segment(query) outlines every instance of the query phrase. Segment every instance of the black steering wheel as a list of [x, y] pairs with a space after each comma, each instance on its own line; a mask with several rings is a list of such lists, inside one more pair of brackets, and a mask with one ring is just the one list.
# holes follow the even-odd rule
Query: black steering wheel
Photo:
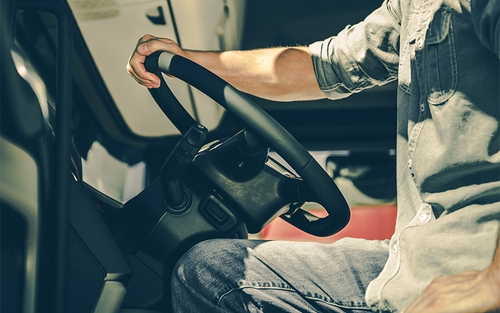
[[197, 88], [233, 114], [245, 124], [248, 131], [263, 141], [265, 145], [278, 153], [296, 172], [309, 188], [305, 191], [296, 191], [300, 193], [307, 193], [302, 197], [306, 200], [318, 203], [324, 207], [329, 215], [321, 218], [311, 214], [300, 208], [280, 216], [285, 220], [300, 229], [316, 236], [326, 236], [336, 233], [346, 226], [350, 217], [350, 211], [345, 199], [332, 179], [303, 146], [282, 126], [248, 97], [211, 72], [197, 64], [183, 57], [167, 52], [157, 52], [146, 58], [145, 64], [146, 69], [160, 77], [161, 83], [159, 89], [149, 89], [152, 95], [159, 106], [177, 128], [184, 134], [194, 125], [199, 125], [177, 100], [170, 90], [162, 77], [161, 72], [174, 76]]

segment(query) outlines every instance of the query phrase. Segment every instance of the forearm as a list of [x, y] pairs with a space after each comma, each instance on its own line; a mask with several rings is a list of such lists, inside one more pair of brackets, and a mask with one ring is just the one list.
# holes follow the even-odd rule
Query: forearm
[[311, 53], [308, 47], [286, 47], [239, 51], [216, 52], [185, 50], [179, 47], [177, 43], [167, 38], [161, 38], [150, 35], [144, 35], [139, 41], [127, 64], [127, 72], [139, 83], [148, 88], [158, 88], [160, 84], [159, 78], [155, 75], [146, 71], [144, 64], [146, 57], [157, 51], [168, 51], [185, 57], [205, 67], [219, 76], [241, 91], [260, 97], [272, 100], [281, 101], [313, 100], [327, 97], [319, 88], [314, 69]]
[[308, 47], [300, 47], [288, 48], [284, 47], [242, 51], [209, 52], [184, 50], [182, 55], [207, 68], [228, 82], [236, 88], [244, 92], [260, 97], [272, 100], [283, 101], [311, 100], [325, 98], [324, 94], [319, 88], [314, 71], [311, 56]]

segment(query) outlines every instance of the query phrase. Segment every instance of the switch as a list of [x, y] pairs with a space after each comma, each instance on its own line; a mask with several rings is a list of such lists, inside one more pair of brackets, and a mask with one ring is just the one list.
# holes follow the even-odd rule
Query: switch
[[221, 225], [223, 225], [229, 218], [228, 214], [221, 208], [218, 205], [211, 201], [210, 201], [206, 204], [205, 208], [205, 212], [206, 212], [208, 217], [213, 220], [216, 224]]

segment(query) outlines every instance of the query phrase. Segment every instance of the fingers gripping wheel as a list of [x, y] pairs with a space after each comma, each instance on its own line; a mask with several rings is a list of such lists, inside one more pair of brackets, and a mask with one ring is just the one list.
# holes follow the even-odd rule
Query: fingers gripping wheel
[[159, 89], [150, 89], [151, 94], [160, 107], [178, 129], [183, 133], [187, 132], [196, 122], [175, 98], [161, 76], [161, 72], [175, 76], [200, 90], [242, 120], [250, 131], [267, 142], [270, 148], [276, 151], [300, 176], [308, 186], [307, 190], [300, 191], [305, 201], [313, 201], [322, 205], [328, 213], [328, 216], [321, 218], [312, 215], [301, 209], [297, 210], [293, 214], [280, 216], [291, 224], [311, 234], [318, 236], [327, 236], [337, 232], [347, 225], [350, 217], [349, 208], [343, 196], [331, 178], [301, 144], [284, 128], [250, 99], [213, 73], [193, 62], [180, 56], [165, 52], [156, 52], [147, 58], [145, 64], [147, 70], [160, 76], [161, 84]]

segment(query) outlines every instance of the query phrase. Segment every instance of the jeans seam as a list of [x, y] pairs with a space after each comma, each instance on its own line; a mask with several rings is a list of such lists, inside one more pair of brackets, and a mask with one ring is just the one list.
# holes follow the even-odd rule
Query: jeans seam
[[[325, 304], [334, 306], [339, 308], [364, 310], [371, 311], [371, 309], [365, 304], [361, 303], [357, 303], [352, 302], [348, 304], [341, 301], [336, 301], [330, 297], [326, 296], [324, 297], [319, 295], [315, 296], [310, 296], [311, 292], [299, 292], [295, 289], [287, 285], [282, 283], [278, 284], [269, 282], [257, 282], [259, 283], [247, 284], [241, 284], [228, 286], [226, 291], [220, 294], [217, 298], [217, 306], [221, 307], [221, 303], [224, 297], [225, 297], [234, 291], [246, 289], [257, 289], [262, 290], [266, 289], [271, 290], [276, 290], [292, 292], [297, 292], [300, 296], [304, 298], [312, 301], [321, 302]], [[329, 298], [327, 300], [323, 298]]]
[[293, 289], [291, 288], [278, 287], [274, 286], [264, 287], [249, 285], [242, 285], [244, 286], [233, 287], [228, 290], [222, 294], [218, 297], [217, 305], [219, 306], [223, 298], [228, 295], [234, 291], [239, 290], [248, 289], [250, 288], [264, 290], [262, 289], [277, 290], [288, 291], [293, 292]]

